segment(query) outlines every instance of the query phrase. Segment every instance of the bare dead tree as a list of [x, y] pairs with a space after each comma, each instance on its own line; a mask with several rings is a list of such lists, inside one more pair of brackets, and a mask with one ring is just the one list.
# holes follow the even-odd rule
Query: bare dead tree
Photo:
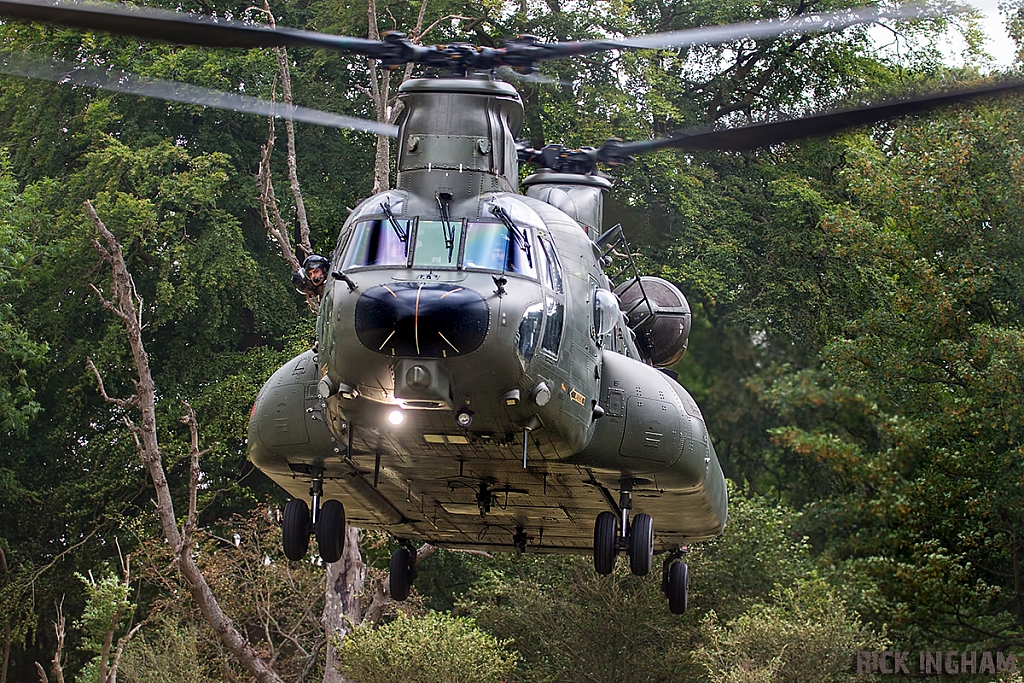
[[[270, 167], [270, 160], [275, 141], [275, 123], [271, 116], [268, 126], [268, 143], [263, 147], [257, 178], [260, 194], [261, 211], [266, 228], [281, 246], [283, 255], [294, 271], [299, 268], [299, 260], [292, 250], [290, 237], [286, 225], [282, 219], [274, 191]], [[294, 123], [291, 118], [285, 118], [287, 165], [290, 190], [294, 201], [299, 234], [297, 247], [304, 257], [313, 253], [309, 236], [309, 225], [297, 172], [297, 158], [295, 142]], [[289, 60], [286, 48], [276, 46], [273, 50], [277, 63], [284, 104], [293, 105]], [[267, 0], [262, 8], [248, 8], [265, 14], [271, 27], [276, 29], [276, 21]]]
[[[85, 209], [103, 241], [93, 240], [94, 247], [113, 270], [113, 291], [109, 300], [99, 288], [93, 287], [103, 307], [115, 315], [123, 323], [137, 372], [136, 391], [128, 400], [107, 395], [99, 370], [90, 360], [88, 365], [97, 379], [99, 390], [104, 399], [126, 411], [123, 419], [134, 438], [139, 455], [152, 480], [156, 495], [156, 504], [164, 537], [171, 548], [174, 566], [183, 578], [190, 593], [225, 648], [232, 653], [247, 671], [262, 683], [283, 683], [280, 678], [259, 656], [221, 608], [192, 555], [190, 540], [195, 526], [194, 489], [190, 494], [189, 515], [183, 529], [178, 527], [157, 436], [156, 403], [156, 390], [142, 336], [142, 302], [123, 257], [122, 246], [101, 220], [90, 202], [85, 201]], [[186, 415], [195, 447], [194, 463], [198, 460], [198, 436], [194, 413]], [[129, 409], [139, 412], [140, 418], [138, 422], [129, 416]]]
[[[395, 124], [404, 107], [403, 103], [397, 98], [397, 87], [410, 78], [413, 64], [406, 65], [392, 90], [392, 75], [398, 72], [385, 68], [381, 68], [374, 59], [368, 59], [368, 86], [355, 86], [373, 102], [376, 121]], [[390, 137], [378, 134], [375, 157], [373, 193], [382, 192], [390, 188]], [[419, 42], [424, 35], [444, 21], [468, 18], [456, 15], [450, 15], [440, 18], [424, 29], [423, 24], [427, 6], [427, 0], [422, 1], [415, 26], [408, 34], [411, 42]], [[380, 40], [379, 21], [376, 0], [369, 0], [367, 8], [368, 38], [372, 40]]]
[[[56, 619], [53, 623], [57, 642], [55, 652], [51, 664], [51, 669], [55, 679], [55, 683], [64, 683], [64, 675], [61, 661], [66, 632], [66, 619], [63, 613], [62, 605], [62, 601], [56, 605]], [[39, 662], [35, 662], [36, 669], [40, 677], [41, 683], [49, 683], [45, 669]]]

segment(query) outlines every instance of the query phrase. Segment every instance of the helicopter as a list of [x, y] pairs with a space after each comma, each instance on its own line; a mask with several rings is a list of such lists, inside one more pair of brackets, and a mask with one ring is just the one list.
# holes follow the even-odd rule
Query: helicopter
[[[833, 132], [1024, 87], [1024, 82], [1009, 81], [817, 115], [726, 129], [687, 131], [669, 138], [572, 150], [553, 144], [538, 150], [517, 141], [525, 109], [514, 86], [493, 76], [500, 67], [530, 74], [539, 62], [610, 50], [669, 47], [835, 28], [881, 19], [927, 16], [922, 8], [866, 9], [618, 40], [546, 43], [525, 36], [498, 48], [416, 45], [394, 33], [375, 41], [105, 3], [81, 4], [64, 0], [0, 0], [0, 15], [212, 47], [316, 46], [370, 56], [389, 68], [413, 62], [441, 70], [441, 77], [410, 79], [399, 88], [406, 109], [398, 130], [248, 98], [210, 101], [205, 94], [49, 66], [33, 66], [7, 58], [0, 71], [397, 135], [396, 187], [365, 199], [352, 210], [328, 256], [316, 258], [330, 276], [317, 286], [316, 344], [275, 371], [254, 399], [248, 430], [248, 458], [292, 497], [283, 512], [283, 551], [291, 561], [306, 557], [313, 536], [324, 562], [340, 560], [347, 524], [384, 530], [400, 542], [390, 561], [390, 596], [406, 600], [416, 571], [414, 543], [425, 542], [449, 549], [591, 554], [596, 572], [610, 575], [620, 554], [627, 556], [631, 573], [646, 576], [662, 554], [662, 589], [673, 614], [687, 610], [689, 573], [684, 553], [690, 544], [720, 536], [729, 520], [725, 477], [699, 407], [670, 369], [687, 348], [692, 316], [688, 301], [675, 284], [639, 272], [621, 225], [604, 229], [603, 202], [613, 183], [597, 166], [615, 166], [656, 148], [745, 150]], [[542, 167], [519, 183], [519, 164]]]

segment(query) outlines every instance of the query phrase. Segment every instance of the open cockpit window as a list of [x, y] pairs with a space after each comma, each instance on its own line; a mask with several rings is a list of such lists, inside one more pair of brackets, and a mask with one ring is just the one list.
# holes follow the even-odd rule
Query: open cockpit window
[[470, 222], [467, 226], [464, 248], [463, 267], [467, 269], [480, 269], [514, 273], [533, 278], [537, 277], [531, 246], [532, 240], [531, 230], [525, 227], [519, 228], [514, 232], [503, 223]]
[[357, 224], [349, 241], [348, 252], [342, 269], [365, 266], [405, 266], [408, 261], [408, 236], [413, 221], [405, 219], [397, 219], [393, 221], [386, 219], [363, 221]]

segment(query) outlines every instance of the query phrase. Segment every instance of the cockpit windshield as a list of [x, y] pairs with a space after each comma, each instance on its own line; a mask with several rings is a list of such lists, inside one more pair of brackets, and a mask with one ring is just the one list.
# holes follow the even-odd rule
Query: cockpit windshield
[[519, 233], [522, 237], [522, 243], [514, 236], [506, 225], [499, 223], [490, 223], [470, 222], [467, 226], [463, 267], [469, 269], [480, 269], [510, 272], [536, 278], [537, 274], [529, 248], [532, 241], [531, 229], [527, 228], [519, 228]]
[[[359, 223], [349, 245], [348, 253], [343, 265], [343, 269], [362, 266], [405, 266], [408, 261], [408, 252], [407, 241], [402, 239], [402, 233], [395, 230], [388, 220], [372, 220]], [[399, 220], [395, 221], [404, 229], [404, 234], [409, 235], [410, 220]]]
[[387, 218], [356, 223], [342, 266], [343, 269], [377, 266], [405, 267], [411, 262], [413, 268], [447, 268], [474, 269], [512, 273], [532, 278], [539, 277], [535, 262], [539, 253], [531, 247], [534, 243], [533, 229], [525, 226], [515, 228], [515, 233], [503, 222], [475, 222], [396, 219], [397, 228]]
[[459, 256], [462, 237], [461, 222], [422, 220], [417, 222], [416, 238], [413, 259], [413, 267], [456, 267]]

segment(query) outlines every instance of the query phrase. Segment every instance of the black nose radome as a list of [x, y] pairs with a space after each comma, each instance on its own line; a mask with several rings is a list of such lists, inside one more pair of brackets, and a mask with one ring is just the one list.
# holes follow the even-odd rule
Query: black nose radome
[[355, 329], [360, 342], [369, 349], [393, 356], [439, 358], [463, 355], [478, 349], [486, 335], [489, 322], [489, 307], [481, 295], [470, 289], [443, 284], [395, 283], [373, 287], [360, 296], [355, 308]]

